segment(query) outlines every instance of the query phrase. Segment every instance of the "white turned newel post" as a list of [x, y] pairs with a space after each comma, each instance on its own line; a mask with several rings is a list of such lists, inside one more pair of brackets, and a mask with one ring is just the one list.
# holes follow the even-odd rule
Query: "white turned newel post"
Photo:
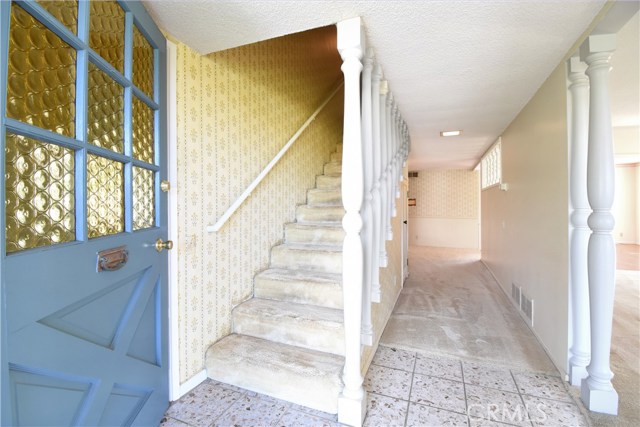
[[342, 223], [345, 234], [343, 246], [343, 269], [342, 278], [343, 282], [345, 351], [345, 364], [343, 374], [344, 389], [338, 399], [338, 419], [340, 423], [356, 426], [362, 426], [366, 409], [366, 401], [361, 370], [361, 331], [363, 276], [363, 248], [360, 234], [362, 227], [362, 218], [360, 214], [363, 198], [363, 174], [360, 102], [360, 73], [362, 69], [361, 59], [364, 46], [364, 36], [360, 18], [355, 18], [337, 23], [338, 35], [338, 49], [343, 60], [342, 69], [344, 76], [344, 120], [343, 143], [342, 196], [345, 212]]
[[381, 165], [380, 140], [380, 82], [382, 75], [382, 71], [380, 65], [375, 65], [372, 76], [372, 121], [373, 129], [372, 140], [373, 148], [372, 152], [373, 170], [372, 207], [373, 214], [372, 257], [372, 280], [371, 301], [378, 303], [381, 301], [381, 289], [379, 279], [380, 253], [381, 227], [381, 209], [380, 186]]
[[586, 66], [578, 57], [573, 57], [568, 61], [569, 72], [571, 104], [571, 168], [570, 172], [571, 230], [570, 252], [571, 284], [570, 288], [572, 319], [572, 336], [571, 357], [569, 363], [569, 371], [570, 383], [574, 386], [580, 386], [582, 379], [587, 377], [587, 366], [590, 360], [590, 330], [589, 307], [589, 290], [587, 264], [587, 248], [590, 232], [587, 221], [590, 213], [587, 191], [587, 162], [589, 111], [589, 82], [585, 74]]
[[368, 48], [364, 60], [364, 66], [362, 74], [362, 154], [364, 173], [364, 201], [362, 213], [363, 223], [362, 243], [364, 251], [363, 270], [362, 323], [362, 343], [369, 346], [373, 345], [373, 329], [371, 317], [371, 295], [373, 271], [373, 253], [372, 249], [373, 235], [372, 192], [373, 171], [372, 152], [372, 128], [371, 81], [373, 65], [373, 49]]
[[387, 154], [385, 167], [386, 183], [386, 197], [385, 204], [386, 216], [385, 220], [386, 234], [386, 240], [390, 241], [393, 240], [393, 235], [391, 225], [392, 210], [393, 192], [394, 188], [391, 168], [392, 162], [393, 130], [393, 112], [394, 100], [393, 95], [390, 91], [387, 100], [387, 139], [385, 149]]
[[388, 258], [386, 250], [387, 222], [387, 194], [388, 194], [386, 170], [388, 154], [386, 147], [388, 142], [387, 125], [388, 127], [387, 112], [387, 100], [389, 96], [388, 85], [386, 81], [381, 81], [380, 88], [380, 139], [381, 161], [380, 165], [381, 169], [380, 176], [380, 197], [381, 221], [379, 230], [380, 232], [380, 260], [379, 265], [386, 268], [388, 264]]
[[587, 179], [588, 200], [593, 212], [588, 219], [588, 224], [592, 231], [588, 246], [588, 266], [591, 332], [591, 361], [587, 368], [588, 377], [582, 381], [581, 397], [586, 406], [592, 411], [617, 414], [618, 404], [618, 395], [611, 382], [613, 375], [610, 369], [610, 352], [615, 283], [615, 249], [612, 233], [615, 221], [610, 211], [613, 203], [615, 184], [611, 118], [609, 88], [610, 57], [615, 48], [615, 34], [589, 36], [580, 49], [581, 59], [589, 65], [586, 72], [590, 80], [589, 133], [588, 142]]

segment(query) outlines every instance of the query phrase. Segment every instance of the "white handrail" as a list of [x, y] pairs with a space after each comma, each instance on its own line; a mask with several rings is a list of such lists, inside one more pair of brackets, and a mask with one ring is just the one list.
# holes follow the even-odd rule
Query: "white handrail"
[[344, 83], [340, 82], [331, 93], [297, 131], [246, 189], [242, 194], [225, 212], [214, 225], [210, 225], [206, 227], [206, 232], [218, 232], [226, 222], [251, 194], [254, 190], [278, 162], [304, 131], [341, 88]]

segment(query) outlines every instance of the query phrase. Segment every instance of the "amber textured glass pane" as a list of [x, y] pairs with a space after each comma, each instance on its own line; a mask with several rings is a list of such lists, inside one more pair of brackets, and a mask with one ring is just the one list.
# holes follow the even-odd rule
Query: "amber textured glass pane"
[[138, 29], [138, 28], [134, 26], [133, 55], [133, 83], [153, 100], [154, 78], [154, 51], [148, 41]]
[[59, 21], [69, 29], [72, 33], [77, 34], [78, 1], [74, 0], [38, 0], [39, 4]]
[[124, 71], [124, 53], [125, 37], [124, 33], [125, 25], [125, 11], [114, 1], [92, 1], [90, 4], [90, 25], [89, 44], [92, 49], [122, 74]]
[[118, 233], [124, 231], [124, 193], [123, 164], [100, 156], [89, 154], [87, 161], [87, 218], [89, 238], [93, 238]]
[[137, 167], [133, 167], [133, 229], [137, 230], [151, 227], [155, 225], [154, 175], [153, 171]]
[[124, 142], [124, 88], [93, 64], [89, 62], [89, 87], [88, 120], [88, 141], [97, 146], [109, 149], [121, 153], [123, 152]]
[[15, 3], [11, 6], [11, 24], [9, 46], [9, 60], [7, 90], [7, 116], [26, 123], [70, 137], [75, 137], [75, 76], [76, 52], [68, 45]]
[[74, 151], [52, 144], [43, 143], [23, 136], [7, 133], [6, 138], [6, 165], [5, 180], [6, 202], [6, 249], [7, 253], [75, 240], [74, 185]]
[[149, 163], [153, 163], [154, 151], [153, 142], [154, 144], [154, 115], [152, 110], [142, 101], [134, 96], [133, 101], [132, 128], [133, 126], [133, 154], [135, 158]]

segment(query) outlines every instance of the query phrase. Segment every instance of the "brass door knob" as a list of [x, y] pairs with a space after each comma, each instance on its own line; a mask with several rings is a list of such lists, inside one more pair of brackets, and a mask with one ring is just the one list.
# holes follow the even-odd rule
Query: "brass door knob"
[[155, 243], [155, 247], [158, 252], [160, 252], [164, 249], [171, 250], [173, 247], [173, 242], [170, 240], [164, 241], [160, 238], [159, 237]]

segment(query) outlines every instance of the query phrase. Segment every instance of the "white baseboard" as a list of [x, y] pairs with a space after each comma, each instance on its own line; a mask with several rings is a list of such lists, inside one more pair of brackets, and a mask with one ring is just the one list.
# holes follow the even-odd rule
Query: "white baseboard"
[[207, 379], [207, 374], [206, 369], [203, 369], [184, 383], [180, 384], [177, 390], [174, 390], [175, 395], [170, 396], [170, 401], [175, 401], [186, 394], [192, 390], [200, 384]]

